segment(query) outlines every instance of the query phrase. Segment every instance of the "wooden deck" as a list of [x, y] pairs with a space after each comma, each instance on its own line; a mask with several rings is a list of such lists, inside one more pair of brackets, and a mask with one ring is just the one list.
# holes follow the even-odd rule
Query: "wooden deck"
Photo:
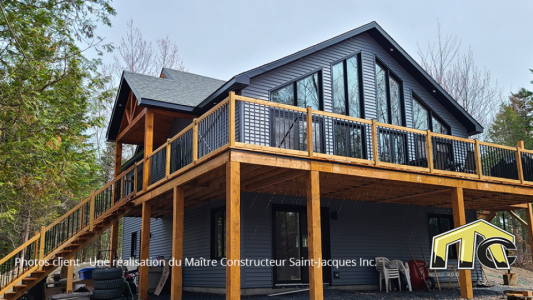
[[[533, 214], [533, 151], [524, 149], [522, 142], [516, 147], [504, 146], [360, 119], [238, 96], [231, 93], [228, 98], [211, 109], [175, 136], [160, 145], [154, 145], [154, 114], [148, 109], [145, 113], [145, 157], [123, 172], [117, 165], [115, 179], [97, 191], [69, 212], [47, 227], [0, 262], [8, 264], [18, 255], [31, 255], [42, 259], [62, 249], [71, 238], [84, 231], [95, 232], [96, 221], [113, 212], [119, 202], [130, 201], [134, 204], [125, 215], [143, 217], [143, 233], [150, 233], [150, 218], [174, 214], [179, 220], [175, 222], [173, 252], [180, 257], [183, 234], [183, 214], [189, 208], [199, 206], [217, 199], [226, 198], [227, 216], [227, 244], [231, 258], [239, 259], [240, 255], [235, 244], [240, 238], [240, 191], [300, 196], [308, 198], [308, 223], [319, 228], [320, 220], [316, 207], [320, 198], [345, 199], [370, 202], [447, 207], [454, 208], [454, 215], [461, 224], [465, 209], [472, 210], [494, 211], [526, 208], [528, 212], [528, 228], [532, 230]], [[240, 273], [237, 268], [227, 267], [228, 299], [240, 299]], [[322, 275], [313, 273], [312, 298], [320, 299]], [[310, 231], [316, 239], [310, 250], [314, 257], [321, 257], [319, 232]], [[147, 269], [141, 268], [139, 298], [145, 299]], [[149, 234], [142, 234], [141, 257], [147, 257], [149, 252]], [[173, 279], [173, 294], [177, 300], [181, 297], [181, 283]], [[49, 238], [52, 230], [64, 232], [65, 240], [57, 241]], [[181, 279], [181, 269], [173, 269], [173, 276]], [[113, 241], [118, 238], [118, 227], [113, 226]], [[121, 161], [120, 145], [117, 145], [117, 162]], [[462, 289], [467, 297], [470, 289], [462, 284]], [[469, 271], [462, 271], [461, 275], [470, 278]], [[3, 292], [8, 285], [0, 284]]]

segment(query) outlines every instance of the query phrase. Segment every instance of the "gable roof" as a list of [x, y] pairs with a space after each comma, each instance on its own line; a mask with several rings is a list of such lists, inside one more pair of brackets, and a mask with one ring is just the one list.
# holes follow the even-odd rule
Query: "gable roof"
[[[469, 136], [483, 132], [483, 127], [456, 101], [387, 33], [376, 22], [372, 22], [287, 56], [239, 74], [227, 81], [171, 69], [163, 68], [162, 72], [167, 78], [160, 78], [124, 71], [107, 135], [108, 141], [113, 141], [117, 136], [128, 93], [131, 88], [140, 103], [138, 105], [199, 114], [203, 113], [227, 97], [228, 93], [246, 88], [250, 83], [250, 79], [265, 73], [360, 34], [367, 33], [372, 37], [406, 70], [449, 111], [466, 127]], [[123, 106], [117, 106], [118, 101], [124, 101]]]
[[162, 73], [168, 78], [163, 78], [126, 71], [123, 71], [118, 92], [116, 98], [107, 132], [107, 141], [114, 141], [117, 137], [129, 93], [132, 91], [138, 101], [139, 106], [151, 107], [193, 113], [197, 113], [196, 109], [198, 105], [216, 90], [225, 83], [225, 81], [212, 78], [191, 73], [167, 68], [163, 68]]
[[[284, 65], [348, 39], [352, 37], [363, 33], [367, 33], [371, 36], [419, 82], [448, 110], [466, 127], [469, 135], [473, 135], [483, 132], [483, 128], [480, 123], [476, 120], [435, 81], [388, 33], [376, 22], [372, 22], [295, 53], [237, 75], [231, 79], [222, 87], [203, 101], [198, 107], [208, 106], [214, 102], [219, 102], [227, 96], [228, 92], [234, 90], [235, 85], [248, 85], [251, 78], [255, 77]], [[395, 51], [388, 51], [391, 49]]]

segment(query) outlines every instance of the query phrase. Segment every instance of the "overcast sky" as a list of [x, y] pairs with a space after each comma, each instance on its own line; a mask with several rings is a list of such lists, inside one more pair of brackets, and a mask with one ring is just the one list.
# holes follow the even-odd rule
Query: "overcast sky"
[[126, 23], [131, 17], [143, 33], [144, 37], [152, 40], [167, 35], [178, 44], [181, 58], [190, 72], [226, 80], [239, 73], [290, 54], [375, 20], [418, 62], [418, 44], [425, 49], [428, 41], [435, 42], [437, 37], [437, 20], [441, 21], [442, 31], [447, 34], [458, 35], [464, 48], [471, 47], [478, 66], [488, 69], [506, 92], [522, 87], [533, 88], [529, 82], [533, 79], [529, 69], [533, 67], [533, 0], [513, 1], [508, 0], [458, 1], [447, 0], [437, 1], [384, 1], [370, 0], [360, 1], [312, 0], [284, 1], [274, 0], [262, 1], [248, 0], [244, 1], [230, 0], [217, 1], [117, 0], [113, 3], [118, 15], [112, 19], [113, 28], [101, 28], [100, 35], [117, 45], [125, 32]]

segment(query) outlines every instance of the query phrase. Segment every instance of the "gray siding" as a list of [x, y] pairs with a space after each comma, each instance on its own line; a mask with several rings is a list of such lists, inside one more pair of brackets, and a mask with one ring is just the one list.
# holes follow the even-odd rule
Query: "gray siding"
[[[154, 259], [158, 256], [163, 256], [167, 259], [171, 257], [172, 251], [172, 217], [168, 218], [155, 218], [151, 219], [150, 229], [151, 233], [150, 246], [150, 258]], [[131, 242], [131, 237], [133, 232], [137, 232], [137, 251], [134, 257], [139, 258], [140, 241], [141, 219], [140, 217], [124, 217], [123, 238], [122, 258], [126, 259], [130, 258]]]
[[[409, 247], [416, 259], [422, 259], [420, 247], [424, 249], [427, 258], [429, 258], [431, 242], [428, 235], [428, 214], [452, 214], [451, 209], [393, 204], [381, 204], [348, 200], [322, 199], [321, 206], [329, 208], [330, 212], [338, 211], [338, 220], [330, 220], [330, 240], [331, 258], [339, 260], [348, 259], [374, 259], [377, 255], [407, 261], [411, 259], [406, 247]], [[307, 205], [304, 197], [249, 193], [243, 193], [241, 199], [241, 258], [258, 259], [272, 258], [272, 204]], [[217, 200], [201, 207], [185, 211], [184, 234], [184, 258], [210, 258], [210, 239], [211, 209], [224, 206], [224, 200]], [[225, 267], [196, 267], [184, 266], [183, 271], [184, 286], [225, 287]], [[170, 258], [172, 241], [171, 233], [172, 217], [163, 219], [152, 219], [152, 234], [150, 256], [155, 258], [158, 254]], [[377, 284], [377, 272], [374, 267], [361, 267], [341, 267], [332, 271], [340, 271], [340, 279], [332, 279], [332, 285]], [[268, 267], [242, 267], [241, 272], [242, 288], [273, 287], [273, 270]], [[131, 232], [140, 230], [140, 218], [126, 218], [124, 225], [124, 238], [123, 257], [129, 257], [130, 241]], [[467, 211], [467, 222], [473, 221], [477, 218], [475, 211]], [[472, 273], [473, 280], [478, 279], [475, 269]], [[449, 263], [456, 266], [456, 260]]]
[[389, 55], [388, 51], [384, 49], [368, 34], [362, 34], [332, 46], [274, 70], [251, 79], [250, 85], [242, 91], [242, 95], [265, 100], [269, 100], [269, 91], [299, 77], [317, 70], [322, 70], [323, 77], [324, 107], [325, 111], [332, 112], [331, 83], [331, 63], [351, 54], [361, 51], [362, 59], [364, 104], [365, 108], [365, 119], [371, 119], [376, 118], [375, 76], [374, 57], [378, 56], [403, 82], [405, 109], [407, 126], [412, 128], [412, 90], [423, 99], [450, 127], [454, 136], [467, 137], [467, 129], [433, 97], [430, 92], [426, 90], [404, 69]]

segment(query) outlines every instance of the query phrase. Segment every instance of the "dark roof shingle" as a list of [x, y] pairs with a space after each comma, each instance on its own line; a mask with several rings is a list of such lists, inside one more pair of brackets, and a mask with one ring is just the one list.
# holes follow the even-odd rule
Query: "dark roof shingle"
[[126, 71], [124, 71], [124, 77], [130, 87], [138, 99], [151, 100], [175, 104], [192, 107], [196, 107], [201, 102], [225, 83], [225, 81], [181, 71], [164, 68], [163, 73], [168, 78], [162, 78]]

